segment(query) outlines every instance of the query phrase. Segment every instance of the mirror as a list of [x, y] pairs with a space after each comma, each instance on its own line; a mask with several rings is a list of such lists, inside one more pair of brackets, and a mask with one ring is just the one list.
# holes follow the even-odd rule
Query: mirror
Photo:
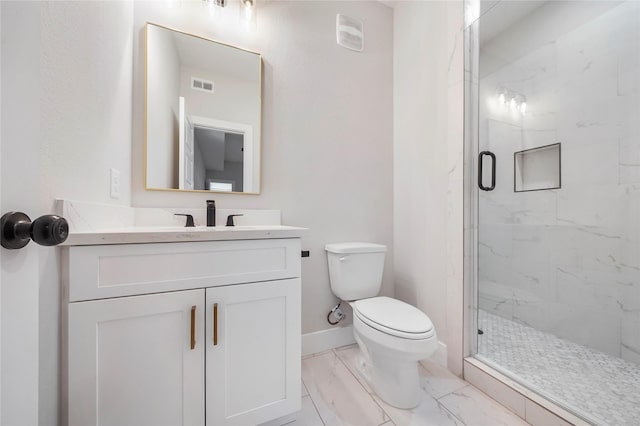
[[146, 29], [146, 170], [146, 189], [250, 193], [260, 193], [261, 107], [261, 78], [262, 62], [259, 54], [147, 22]]

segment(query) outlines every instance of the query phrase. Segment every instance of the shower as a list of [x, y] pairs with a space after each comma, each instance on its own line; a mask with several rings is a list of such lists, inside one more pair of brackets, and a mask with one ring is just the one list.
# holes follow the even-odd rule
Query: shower
[[593, 424], [640, 424], [640, 2], [528, 1], [476, 1], [466, 3], [467, 79], [465, 98], [466, 128], [465, 142], [468, 162], [468, 209], [471, 220], [467, 243], [471, 245], [471, 284], [474, 290], [474, 335], [469, 343], [473, 357]]

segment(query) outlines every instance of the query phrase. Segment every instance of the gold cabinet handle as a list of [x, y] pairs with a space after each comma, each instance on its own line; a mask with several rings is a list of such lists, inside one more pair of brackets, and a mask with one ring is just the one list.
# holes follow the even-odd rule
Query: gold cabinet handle
[[191, 320], [190, 337], [191, 341], [190, 342], [190, 349], [193, 350], [195, 349], [196, 340], [195, 337], [195, 327], [196, 311], [196, 307], [194, 304], [191, 308]]
[[218, 322], [218, 304], [214, 302], [213, 309], [213, 346], [217, 345], [218, 335], [218, 326], [217, 328]]

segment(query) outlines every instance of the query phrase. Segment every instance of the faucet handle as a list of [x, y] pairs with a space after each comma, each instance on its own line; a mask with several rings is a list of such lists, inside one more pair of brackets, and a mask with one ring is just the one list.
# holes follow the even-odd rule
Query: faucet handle
[[243, 216], [243, 214], [231, 214], [233, 215], [228, 215], [227, 219], [226, 226], [235, 226], [234, 221], [234, 217], [239, 216]]
[[194, 220], [193, 216], [190, 214], [173, 214], [175, 215], [182, 216], [186, 216], [186, 220], [185, 227], [195, 227]]

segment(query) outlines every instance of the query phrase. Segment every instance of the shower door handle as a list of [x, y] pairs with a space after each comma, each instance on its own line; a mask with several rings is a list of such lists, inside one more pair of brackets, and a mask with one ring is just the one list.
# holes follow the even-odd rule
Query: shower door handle
[[[486, 191], [491, 191], [495, 189], [496, 177], [496, 159], [495, 154], [489, 151], [481, 151], [478, 156], [478, 186], [481, 190]], [[483, 176], [483, 158], [486, 154], [488, 156], [492, 159], [491, 166], [491, 184], [489, 187], [485, 187], [482, 182]]]

